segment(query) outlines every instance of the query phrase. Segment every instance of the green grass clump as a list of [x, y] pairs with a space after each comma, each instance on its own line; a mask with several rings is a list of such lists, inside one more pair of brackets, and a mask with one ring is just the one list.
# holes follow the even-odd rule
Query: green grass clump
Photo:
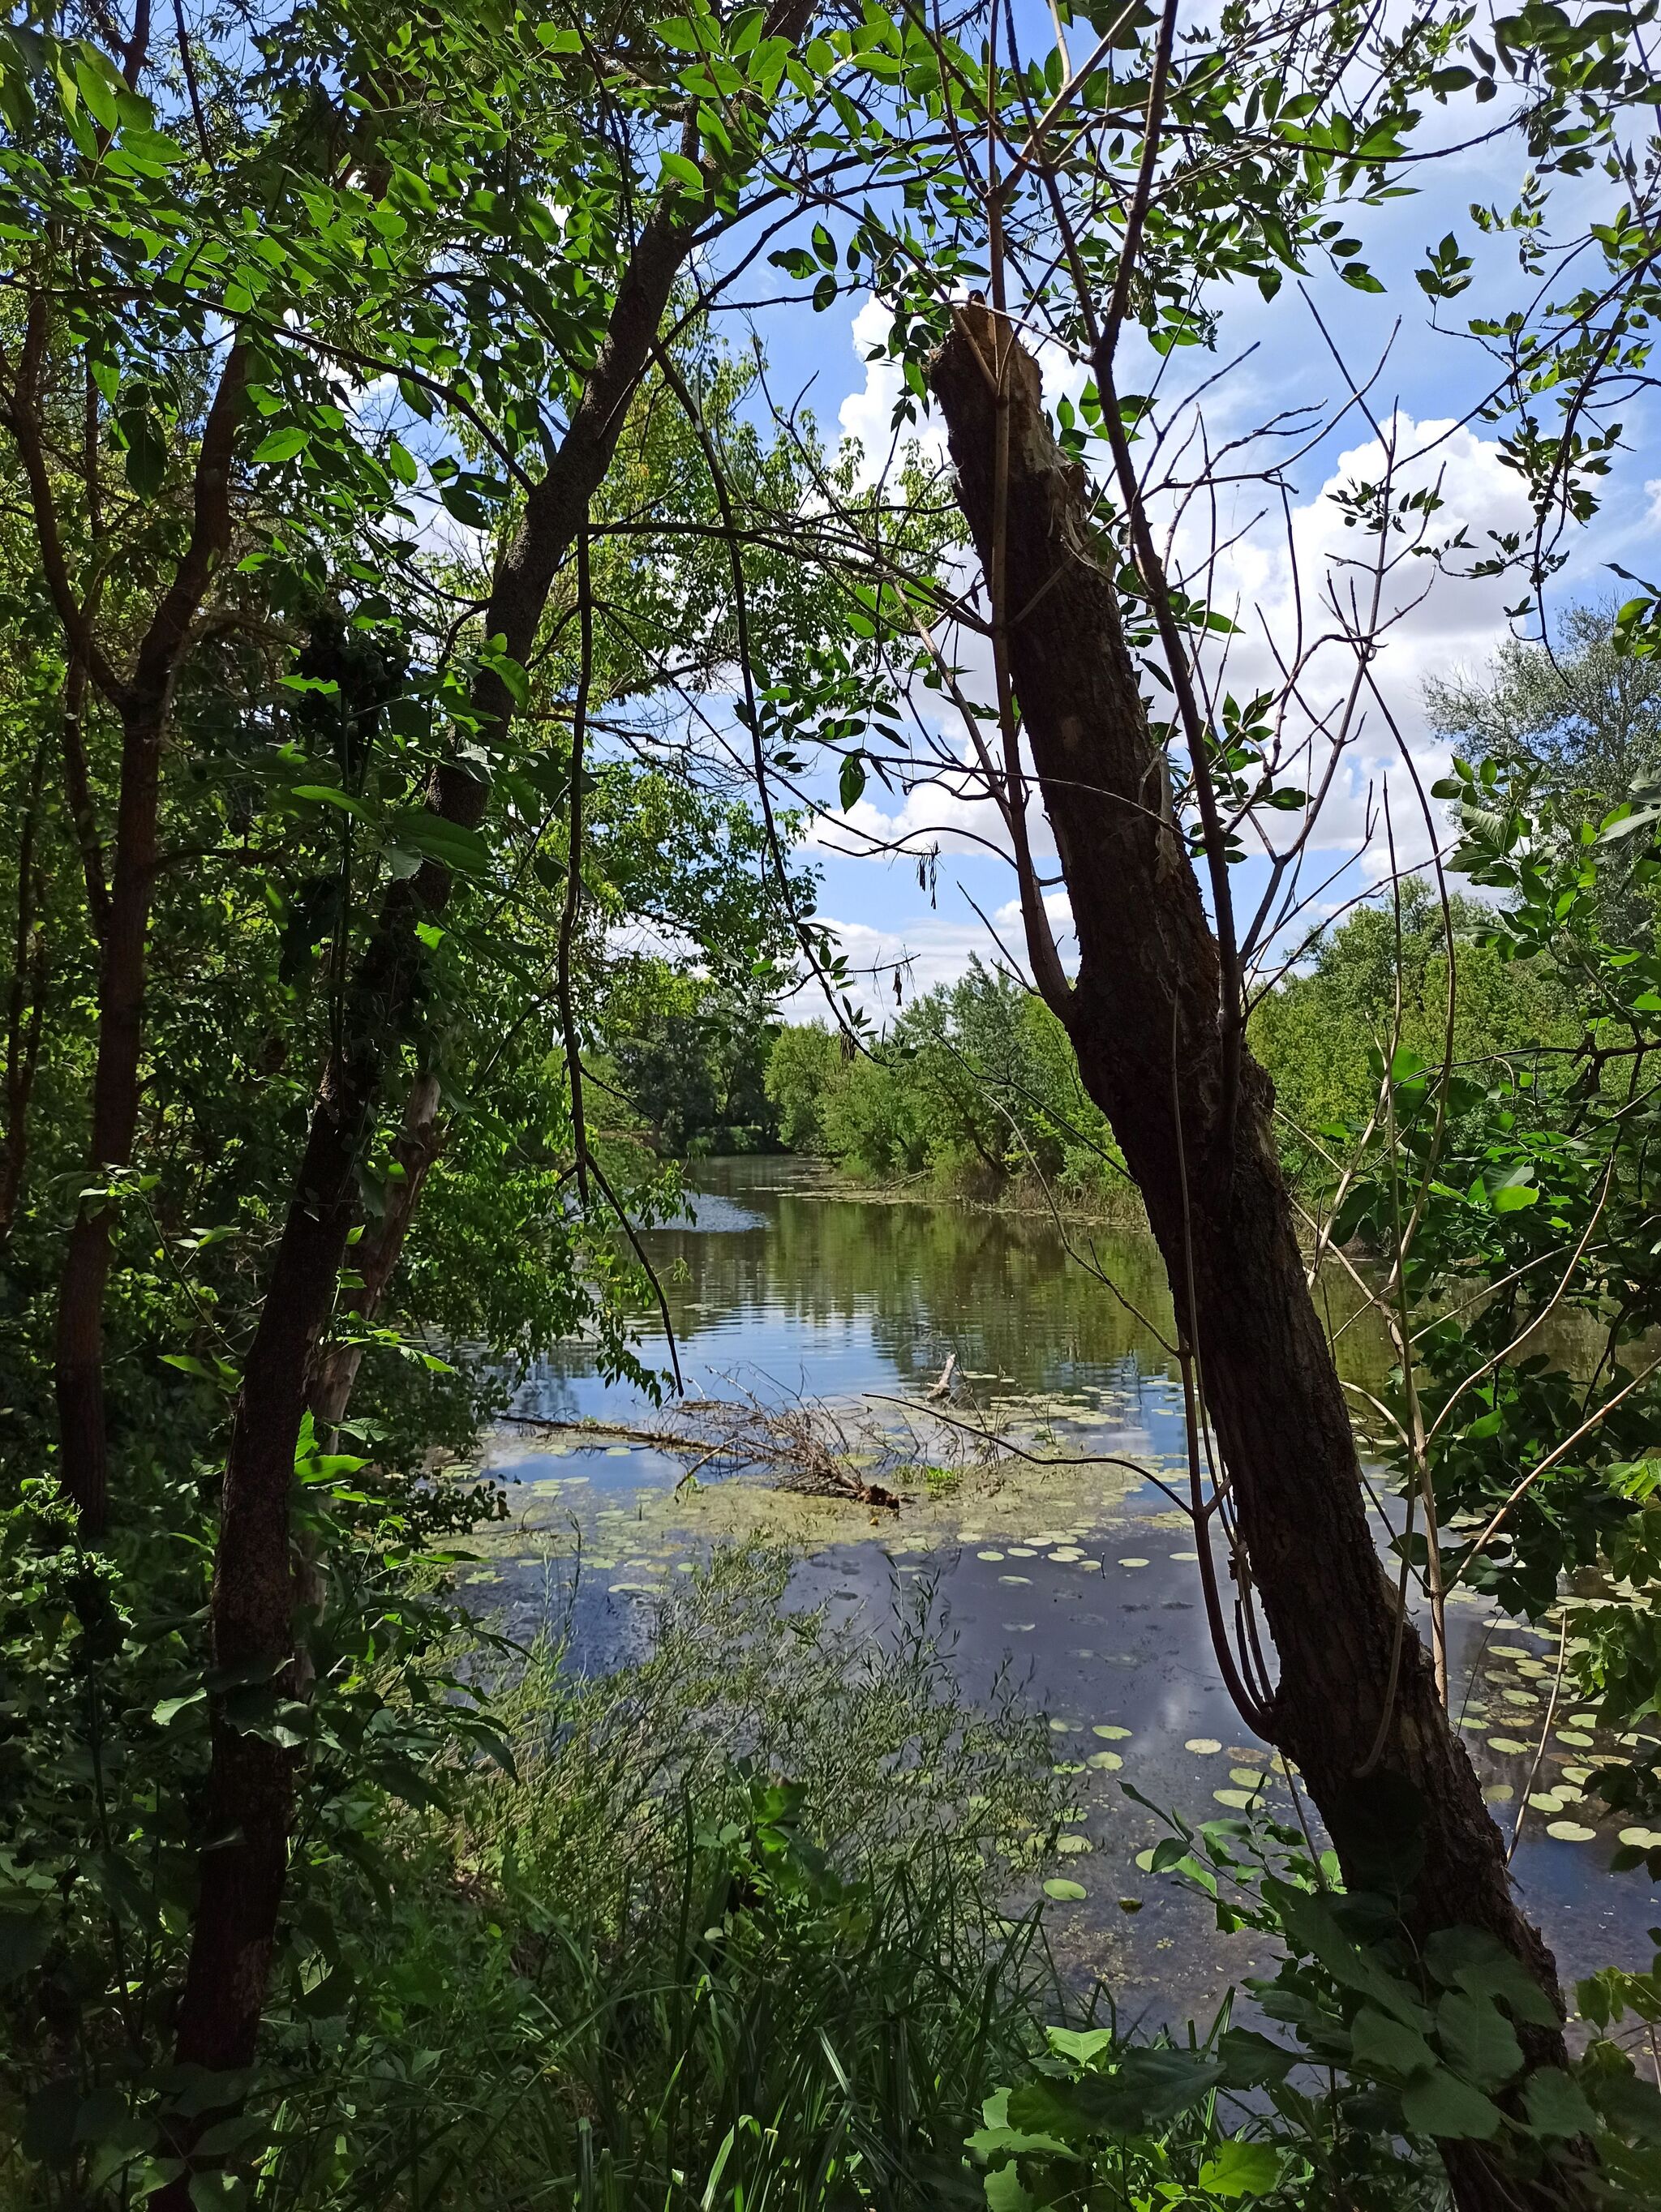
[[278, 2101], [257, 2183], [261, 2203], [301, 2208], [757, 2207], [916, 2206], [981, 2197], [962, 2148], [987, 2097], [1043, 2047], [1039, 2021], [1056, 2007], [1054, 1978], [1034, 1921], [1005, 1923], [998, 1899], [1040, 1855], [1056, 1805], [1043, 1726], [1006, 1692], [979, 1710], [958, 1694], [921, 1610], [882, 1635], [784, 1607], [787, 1558], [744, 1547], [722, 1554], [665, 1602], [651, 1654], [635, 1667], [584, 1680], [551, 1634], [496, 1689], [515, 1770], [469, 1769], [423, 1816], [385, 1814], [374, 1882], [355, 1883], [344, 1857], [295, 1940], [292, 1997], [272, 2039]]

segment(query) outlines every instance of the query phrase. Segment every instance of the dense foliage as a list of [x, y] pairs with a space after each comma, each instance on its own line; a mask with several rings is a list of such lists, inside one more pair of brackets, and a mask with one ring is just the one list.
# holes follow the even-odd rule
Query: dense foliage
[[794, 1150], [823, 1154], [860, 1175], [875, 1179], [925, 1178], [939, 1190], [991, 1195], [1025, 1180], [1037, 1203], [1047, 1188], [1062, 1203], [1097, 1205], [1125, 1191], [1125, 1176], [1104, 1118], [1083, 1090], [1070, 1044], [1053, 1014], [1007, 975], [976, 963], [958, 983], [938, 987], [904, 1009], [879, 1044], [861, 1049], [820, 1024], [784, 1028], [772, 1046], [765, 1080], [782, 1141]]

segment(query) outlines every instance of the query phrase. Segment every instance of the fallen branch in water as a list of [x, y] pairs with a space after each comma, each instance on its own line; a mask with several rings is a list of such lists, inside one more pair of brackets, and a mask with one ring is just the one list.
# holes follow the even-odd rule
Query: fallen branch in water
[[904, 1501], [892, 1489], [865, 1479], [847, 1463], [850, 1447], [837, 1422], [822, 1409], [802, 1405], [778, 1410], [751, 1401], [704, 1400], [684, 1405], [660, 1425], [648, 1428], [590, 1419], [577, 1420], [513, 1413], [500, 1417], [511, 1425], [636, 1442], [649, 1448], [694, 1455], [696, 1465], [683, 1480], [713, 1459], [721, 1461], [729, 1474], [764, 1469], [779, 1474], [778, 1488], [801, 1494], [841, 1498], [880, 1510], [898, 1511]]

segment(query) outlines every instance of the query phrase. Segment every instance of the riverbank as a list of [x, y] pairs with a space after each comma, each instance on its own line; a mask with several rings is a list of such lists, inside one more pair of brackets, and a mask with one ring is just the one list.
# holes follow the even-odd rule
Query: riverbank
[[[954, 1160], [898, 1177], [870, 1174], [818, 1155], [782, 1152], [767, 1157], [789, 1161], [806, 1171], [823, 1170], [824, 1193], [876, 1204], [949, 1205], [1034, 1219], [1147, 1232], [1147, 1213], [1139, 1191], [1127, 1176], [1104, 1177], [1100, 1189], [1085, 1188], [1068, 1178], [1052, 1183], [1033, 1174], [997, 1176], [983, 1166]], [[696, 1174], [700, 1166], [717, 1170], [719, 1162], [688, 1162], [689, 1173]]]

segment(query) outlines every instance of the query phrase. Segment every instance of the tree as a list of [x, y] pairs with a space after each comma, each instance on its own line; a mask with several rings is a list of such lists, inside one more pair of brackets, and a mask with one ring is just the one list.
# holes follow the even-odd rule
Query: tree
[[[1642, 327], [1653, 306], [1652, 184], [1632, 206], [1649, 65], [1630, 21], [1593, 11], [1508, 20], [1497, 57], [1433, 11], [1383, 40], [1348, 14], [1296, 20], [1235, 9], [1214, 34], [1181, 36], [1171, 0], [1158, 14], [1112, 21], [1083, 60], [1023, 52], [1018, 26], [994, 9], [948, 33], [913, 25], [897, 46], [910, 102], [896, 131], [952, 143], [912, 214], [864, 210], [854, 248], [897, 312], [889, 350], [905, 368], [897, 420], [928, 395], [942, 414], [982, 588], [956, 629], [977, 634], [992, 665], [992, 699], [981, 704], [899, 559], [871, 611], [962, 721], [961, 752], [926, 738], [909, 756], [916, 781], [950, 769], [1013, 861], [1031, 984], [1065, 1028], [1146, 1203], [1171, 1282], [1189, 1408], [1192, 1505], [1214, 1650], [1242, 1712], [1296, 1758], [1347, 1867], [1363, 1883], [1394, 1800], [1414, 1807], [1420, 1831], [1396, 1900], [1411, 1944], [1458, 1924], [1502, 1947], [1536, 1984], [1524, 2042], [1530, 2066], [1560, 2066], [1561, 2003], [1549, 1954], [1511, 1897], [1501, 1844], [1439, 1698], [1437, 1679], [1371, 1542], [1345, 1400], [1314, 1311], [1275, 1152], [1270, 1087], [1245, 1044], [1248, 970], [1302, 914], [1311, 822], [1379, 686], [1373, 668], [1391, 579], [1456, 549], [1434, 538], [1437, 493], [1398, 480], [1396, 433], [1357, 400], [1386, 457], [1383, 478], [1343, 494], [1363, 553], [1316, 590], [1354, 664], [1329, 706], [1308, 703], [1318, 645], [1268, 639], [1277, 682], [1254, 697], [1228, 692], [1219, 641], [1237, 623], [1210, 599], [1214, 557], [1181, 545], [1180, 528], [1216, 489], [1203, 416], [1127, 388], [1128, 332], [1139, 328], [1156, 360], [1217, 337], [1225, 284], [1249, 283], [1273, 299], [1290, 273], [1323, 264], [1358, 290], [1381, 290], [1348, 219], [1387, 191], [1427, 103], [1518, 81], [1516, 128], [1537, 163], [1573, 176], [1601, 156], [1621, 215], [1579, 243], [1606, 257], [1609, 287], [1471, 329], [1501, 357], [1492, 413], [1514, 406], [1512, 453], [1537, 505], [1534, 537], [1500, 542], [1476, 564], [1543, 591], [1561, 529], [1591, 513], [1614, 433], [1601, 416], [1621, 381], [1644, 381]], [[1523, 2148], [1521, 2172], [1450, 2127], [1445, 2157], [1463, 2208], [1579, 2202], [1575, 2157]], [[1069, 975], [1052, 932], [1032, 817], [1042, 808], [1080, 947]], [[1088, 371], [1081, 396], [1044, 410], [1034, 334]], [[1469, 264], [1452, 237], [1430, 252], [1419, 287], [1437, 303], [1457, 297]], [[1251, 913], [1237, 913], [1233, 866], [1255, 847], [1269, 882]], [[1231, 1529], [1236, 1618], [1225, 1619], [1208, 1540]], [[1547, 428], [1534, 397], [1561, 383], [1561, 412]], [[1279, 1664], [1273, 1678], [1252, 1616], [1261, 1602]], [[1271, 501], [1288, 489], [1273, 458], [1259, 468]]]
[[[1285, 977], [1255, 1002], [1250, 1017], [1251, 1047], [1274, 1083], [1279, 1142], [1299, 1177], [1319, 1185], [1330, 1182], [1333, 1140], [1320, 1134], [1335, 1124], [1366, 1122], [1378, 1095], [1371, 1062], [1378, 1053], [1402, 1046], [1429, 1064], [1449, 1050], [1461, 1066], [1566, 1047], [1579, 1032], [1573, 992], [1561, 974], [1540, 963], [1505, 962], [1486, 941], [1492, 915], [1474, 898], [1453, 896], [1445, 913], [1431, 882], [1417, 877], [1402, 885], [1399, 917], [1390, 903], [1362, 906], [1321, 939], [1308, 970]], [[1449, 958], [1453, 969], [1452, 1023], [1449, 1027]]]

